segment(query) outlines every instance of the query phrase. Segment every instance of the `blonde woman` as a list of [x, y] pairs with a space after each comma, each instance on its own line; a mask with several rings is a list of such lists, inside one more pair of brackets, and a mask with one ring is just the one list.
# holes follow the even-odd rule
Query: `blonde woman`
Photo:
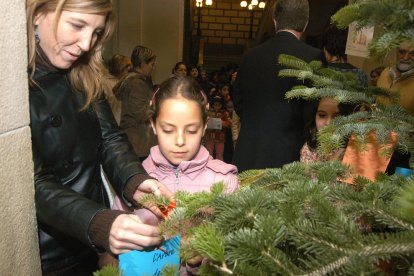
[[[30, 108], [35, 178], [35, 199], [38, 224], [40, 250], [43, 275], [90, 275], [97, 269], [96, 252], [105, 250], [114, 254], [119, 254], [130, 250], [158, 244], [162, 239], [155, 227], [142, 224], [135, 216], [122, 212], [109, 210], [99, 174], [100, 164], [104, 168], [112, 184], [125, 203], [130, 206], [138, 206], [138, 200], [145, 193], [163, 194], [169, 197], [171, 193], [161, 184], [148, 176], [138, 160], [126, 138], [117, 128], [108, 103], [104, 98], [106, 71], [101, 59], [102, 44], [109, 38], [114, 25], [111, 0], [26, 0], [27, 12], [29, 60], [28, 70], [30, 81]], [[159, 209], [151, 208], [154, 213], [161, 216]]]

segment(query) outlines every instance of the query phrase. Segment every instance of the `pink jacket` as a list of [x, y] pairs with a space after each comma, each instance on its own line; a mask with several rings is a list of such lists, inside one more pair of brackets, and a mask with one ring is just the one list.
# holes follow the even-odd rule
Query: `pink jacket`
[[[220, 160], [213, 159], [205, 147], [201, 146], [199, 151], [192, 161], [183, 161], [177, 168], [170, 164], [160, 151], [158, 145], [151, 148], [149, 156], [142, 164], [149, 175], [157, 179], [173, 192], [181, 191], [185, 191], [193, 193], [204, 191], [209, 191], [211, 186], [216, 182], [223, 181], [226, 186], [226, 192], [230, 193], [234, 191], [238, 188], [237, 169], [234, 165], [228, 164]], [[142, 222], [153, 225], [157, 225], [159, 221], [152, 212], [146, 209], [133, 210], [140, 218]], [[116, 197], [112, 209], [127, 210], [126, 206], [123, 205], [118, 197]]]

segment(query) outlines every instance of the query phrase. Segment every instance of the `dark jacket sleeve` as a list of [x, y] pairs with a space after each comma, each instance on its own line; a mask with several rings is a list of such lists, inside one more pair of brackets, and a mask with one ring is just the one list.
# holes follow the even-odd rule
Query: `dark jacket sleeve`
[[38, 168], [35, 174], [35, 198], [37, 215], [37, 219], [41, 222], [47, 225], [53, 225], [53, 227], [61, 232], [73, 237], [81, 241], [85, 244], [90, 244], [88, 232], [90, 222], [97, 212], [105, 208], [104, 206], [93, 201], [85, 197], [65, 186], [63, 186], [57, 178], [50, 174], [44, 173], [39, 173]]
[[[107, 102], [104, 98], [102, 98], [95, 102], [94, 107], [99, 120], [102, 136], [101, 160], [103, 168], [116, 192], [125, 199], [124, 194], [123, 194], [128, 180], [134, 175], [141, 174], [143, 179], [150, 179], [151, 177], [146, 173], [128, 140], [127, 136], [117, 126]], [[130, 206], [130, 202], [125, 202], [126, 204]]]
[[[99, 211], [109, 209], [102, 204], [92, 199], [93, 195], [89, 194], [89, 190], [95, 189], [95, 185], [99, 185], [93, 179], [96, 177], [89, 173], [89, 178], [69, 179], [65, 178], [66, 183], [61, 182], [62, 176], [58, 176], [52, 165], [42, 162], [41, 153], [36, 150], [34, 151], [35, 183], [35, 197], [37, 217], [41, 224], [47, 226], [51, 226], [60, 232], [75, 238], [81, 241], [85, 244], [92, 244], [88, 233], [91, 221]], [[86, 169], [96, 171], [96, 167], [101, 163], [112, 184], [117, 192], [121, 194], [128, 181], [132, 176], [140, 174], [145, 178], [150, 178], [146, 173], [132, 149], [125, 135], [117, 127], [109, 106], [105, 99], [103, 98], [92, 104], [96, 114], [101, 132], [100, 157], [95, 164], [88, 165], [85, 163], [79, 169], [79, 171]], [[39, 125], [35, 127], [31, 128], [40, 129]], [[48, 145], [53, 148], [57, 145]], [[82, 193], [76, 190], [82, 189]], [[66, 135], [70, 135], [69, 131]]]

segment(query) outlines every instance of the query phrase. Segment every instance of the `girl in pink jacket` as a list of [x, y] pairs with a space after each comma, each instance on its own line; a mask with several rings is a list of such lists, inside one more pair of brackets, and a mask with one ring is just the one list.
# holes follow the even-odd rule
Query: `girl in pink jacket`
[[[154, 94], [150, 104], [150, 119], [152, 128], [158, 140], [158, 145], [151, 148], [149, 157], [143, 161], [143, 166], [149, 175], [158, 180], [173, 192], [181, 191], [194, 192], [209, 191], [212, 185], [217, 182], [224, 181], [226, 192], [231, 193], [238, 188], [237, 169], [234, 165], [227, 164], [220, 160], [213, 159], [205, 147], [200, 144], [207, 128], [208, 110], [208, 101], [206, 96], [195, 79], [188, 77], [173, 77], [164, 82]], [[129, 210], [137, 214], [142, 222], [156, 226], [160, 221], [150, 210], [144, 208], [135, 210], [129, 209], [116, 196], [112, 209]], [[181, 271], [181, 275], [189, 275], [196, 267], [184, 266]], [[110, 263], [115, 260], [107, 254], [101, 257], [101, 262]], [[109, 258], [109, 260], [102, 259]]]
[[[211, 186], [216, 182], [223, 181], [227, 192], [232, 192], [238, 188], [237, 167], [211, 157], [205, 147], [201, 145], [202, 138], [206, 131], [208, 112], [208, 102], [198, 83], [190, 77], [173, 77], [164, 82], [154, 94], [150, 104], [150, 119], [152, 128], [158, 140], [158, 145], [151, 148], [149, 157], [142, 164], [149, 175], [157, 179], [173, 192], [180, 191], [194, 192], [209, 191]], [[160, 220], [147, 209], [133, 210], [142, 221], [148, 224], [157, 225]], [[127, 209], [118, 198], [115, 198], [113, 209]]]

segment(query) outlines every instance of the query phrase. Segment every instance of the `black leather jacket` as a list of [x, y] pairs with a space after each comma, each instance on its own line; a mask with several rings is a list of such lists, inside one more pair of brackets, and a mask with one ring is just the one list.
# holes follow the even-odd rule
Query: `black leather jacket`
[[104, 98], [94, 102], [86, 111], [80, 111], [85, 101], [85, 95], [72, 89], [68, 80], [67, 71], [50, 71], [37, 67], [34, 79], [38, 82], [38, 87], [32, 87], [29, 94], [33, 153], [35, 176], [35, 197], [42, 268], [43, 272], [54, 271], [78, 262], [95, 254], [88, 233], [89, 224], [96, 213], [105, 208], [105, 195], [100, 176], [100, 165], [102, 165], [117, 193], [121, 194], [128, 179], [137, 173], [146, 174], [128, 141], [125, 134], [119, 131], [109, 106]]

